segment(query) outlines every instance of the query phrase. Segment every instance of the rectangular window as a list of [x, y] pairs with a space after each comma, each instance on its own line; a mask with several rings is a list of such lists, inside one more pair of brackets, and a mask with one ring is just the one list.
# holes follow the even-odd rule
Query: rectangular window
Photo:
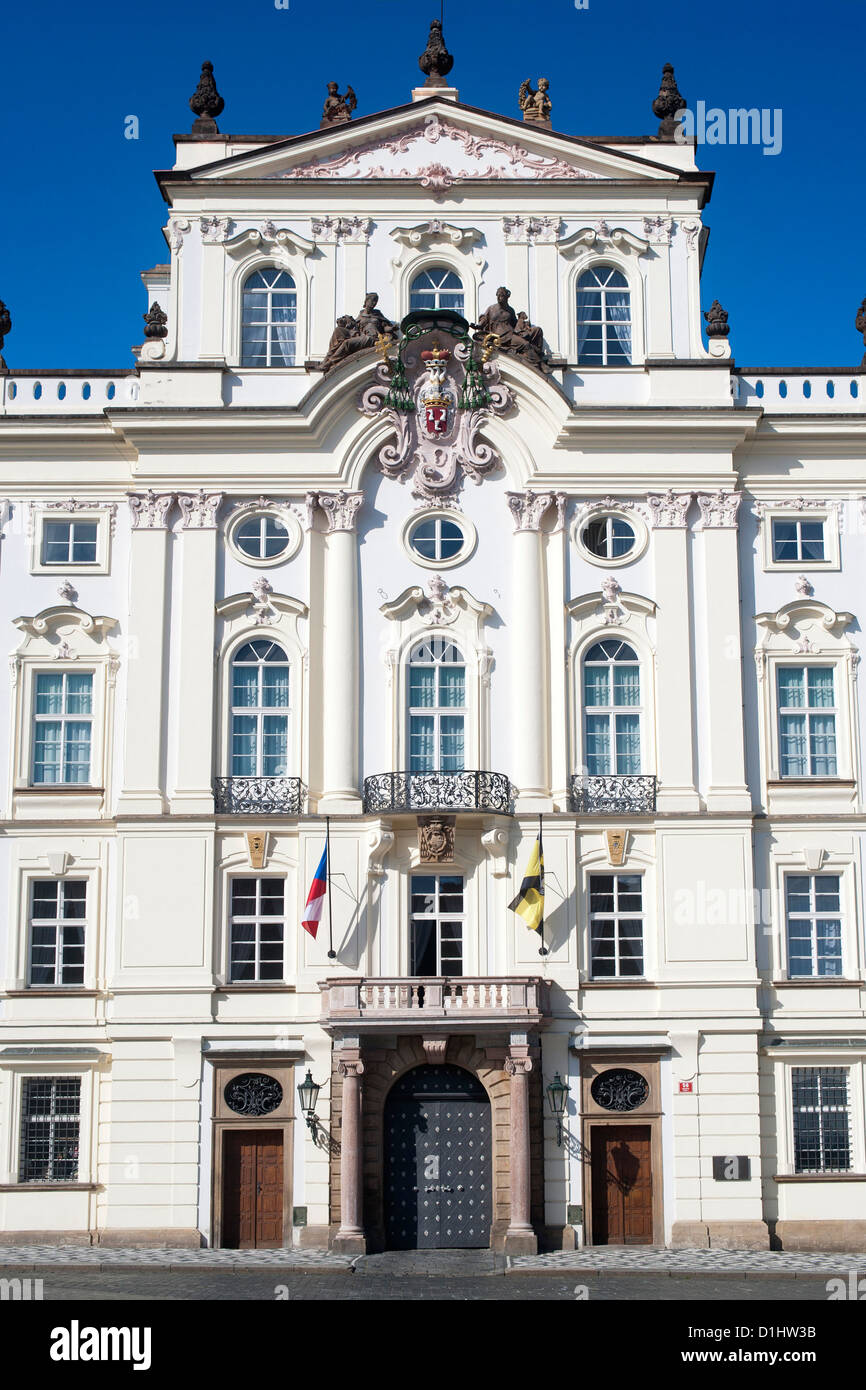
[[31, 889], [31, 902], [28, 982], [31, 987], [46, 986], [81, 986], [84, 982], [84, 966], [86, 899], [87, 883], [83, 880], [34, 880]]
[[843, 976], [840, 898], [840, 876], [827, 874], [815, 875], [786, 875], [785, 885], [788, 950], [788, 971], [791, 978]]
[[74, 1182], [78, 1179], [81, 1078], [34, 1077], [23, 1080], [20, 1177], [20, 1182]]
[[230, 979], [231, 983], [282, 981], [284, 977], [284, 939], [285, 933], [284, 880], [272, 878], [236, 878], [231, 883]]
[[843, 1067], [794, 1067], [792, 1071], [792, 1087], [794, 1142], [794, 1171], [800, 1173], [845, 1172], [851, 1169], [851, 1156], [848, 1087], [848, 1069]]
[[44, 519], [42, 533], [42, 554], [41, 561], [43, 565], [95, 564], [97, 560], [98, 521], [77, 520], [50, 520]]
[[790, 519], [773, 519], [771, 523], [772, 531], [772, 549], [773, 561], [777, 563], [825, 562], [824, 524], [823, 520], [806, 520], [798, 518]]
[[44, 672], [36, 674], [33, 743], [33, 784], [87, 784], [90, 778], [93, 694], [93, 673]]
[[592, 874], [589, 881], [590, 918], [591, 974], [594, 979], [636, 977], [644, 976], [642, 881], [640, 874]]
[[411, 930], [410, 974], [414, 976], [460, 976], [463, 972], [464, 881], [462, 876], [448, 875], [411, 875]]
[[785, 777], [829, 777], [837, 775], [836, 726], [833, 666], [780, 666], [777, 670], [780, 776]]

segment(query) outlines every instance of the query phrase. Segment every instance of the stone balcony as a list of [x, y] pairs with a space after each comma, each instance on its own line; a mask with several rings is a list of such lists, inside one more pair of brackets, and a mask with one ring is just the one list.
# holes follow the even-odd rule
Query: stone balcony
[[479, 812], [504, 815], [512, 814], [512, 791], [510, 781], [504, 774], [489, 771], [461, 770], [452, 772], [423, 772], [407, 771], [387, 772], [367, 777], [364, 782], [364, 811], [370, 813]]
[[547, 1012], [547, 982], [540, 977], [516, 976], [467, 977], [404, 977], [330, 978], [320, 983], [322, 998], [321, 1025], [330, 1033], [363, 1033], [402, 1030], [446, 1033], [465, 1032], [492, 1025], [501, 1029], [518, 1030], [538, 1026]]

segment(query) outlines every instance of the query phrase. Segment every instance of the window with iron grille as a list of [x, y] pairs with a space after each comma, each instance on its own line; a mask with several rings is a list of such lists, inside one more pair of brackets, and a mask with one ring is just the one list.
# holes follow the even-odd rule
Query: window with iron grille
[[78, 986], [84, 983], [85, 924], [87, 883], [83, 880], [52, 880], [33, 880], [31, 891], [29, 958], [29, 983], [30, 987], [49, 986]]
[[592, 874], [589, 881], [591, 956], [591, 974], [594, 979], [644, 976], [644, 965], [642, 890], [641, 876], [633, 874]]
[[78, 1178], [79, 1152], [81, 1079], [61, 1077], [31, 1077], [23, 1080], [20, 1176], [20, 1182], [75, 1182]]
[[788, 972], [791, 979], [843, 975], [842, 942], [842, 924], [840, 906], [840, 876], [836, 874], [805, 875], [790, 874], [785, 877], [785, 889], [788, 947]]
[[461, 875], [411, 875], [411, 933], [410, 974], [414, 976], [458, 976], [463, 974], [463, 943], [464, 881]]
[[802, 1173], [844, 1172], [851, 1169], [850, 1118], [848, 1088], [848, 1069], [843, 1067], [794, 1067], [792, 1071], [792, 1091], [794, 1158], [794, 1172]]
[[231, 906], [230, 980], [234, 983], [283, 981], [284, 976], [284, 939], [285, 931], [284, 880], [275, 878], [237, 878], [232, 881]]

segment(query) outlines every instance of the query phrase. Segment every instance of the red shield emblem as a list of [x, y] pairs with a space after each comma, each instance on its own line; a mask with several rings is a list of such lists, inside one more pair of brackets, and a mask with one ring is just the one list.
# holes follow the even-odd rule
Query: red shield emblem
[[433, 435], [443, 435], [447, 430], [447, 407], [428, 405], [425, 408], [425, 427], [428, 434]]

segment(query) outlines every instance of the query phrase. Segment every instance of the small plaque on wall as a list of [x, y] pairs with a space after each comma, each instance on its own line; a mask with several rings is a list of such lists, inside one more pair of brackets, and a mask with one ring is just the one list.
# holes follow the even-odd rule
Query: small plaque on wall
[[741, 1181], [750, 1179], [750, 1159], [746, 1156], [713, 1156], [713, 1176], [715, 1181]]

